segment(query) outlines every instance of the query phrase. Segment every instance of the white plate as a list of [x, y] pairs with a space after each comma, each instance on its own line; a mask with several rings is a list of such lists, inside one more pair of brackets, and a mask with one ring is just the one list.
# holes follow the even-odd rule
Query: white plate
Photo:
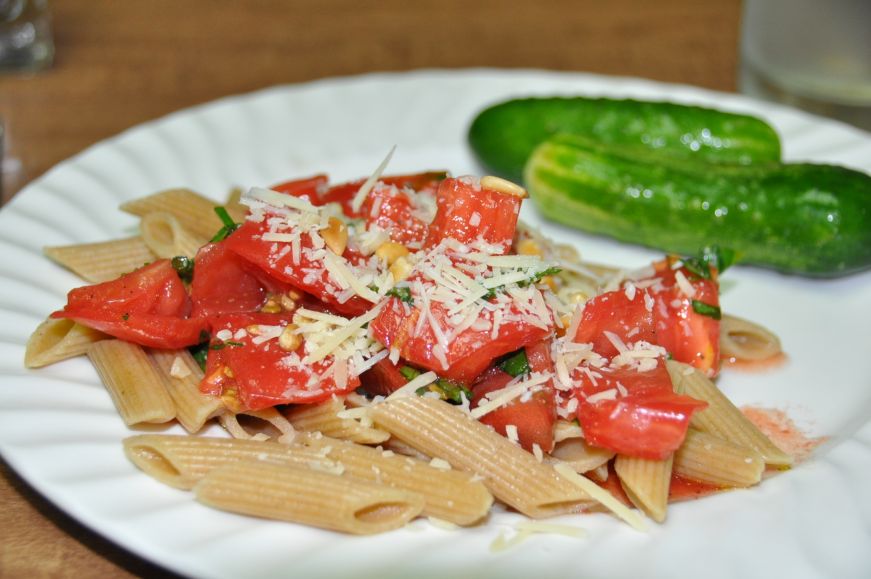
[[[475, 112], [487, 104], [512, 96], [535, 94], [589, 94], [664, 99], [756, 113], [771, 122], [784, 137], [786, 158], [838, 162], [871, 172], [871, 137], [865, 133], [787, 109], [729, 95], [638, 80], [531, 71], [465, 70], [365, 76], [273, 88], [204, 105], [134, 128], [65, 162], [28, 187], [0, 212], [0, 448], [7, 461], [32, 485], [67, 512], [120, 545], [181, 573], [214, 577], [293, 575], [297, 576], [422, 577], [453, 576], [765, 577], [863, 576], [871, 572], [871, 425], [871, 272], [835, 281], [812, 281], [739, 266], [728, 273], [723, 309], [762, 322], [780, 334], [790, 358], [786, 366], [759, 375], [726, 371], [719, 384], [736, 402], [784, 409], [812, 434], [832, 437], [809, 461], [754, 488], [672, 506], [667, 523], [643, 535], [603, 514], [563, 519], [590, 530], [587, 540], [541, 535], [499, 555], [488, 552], [491, 541], [517, 516], [500, 512], [480, 527], [451, 533], [418, 520], [407, 529], [372, 538], [352, 538], [318, 530], [226, 514], [197, 505], [188, 494], [158, 484], [126, 462], [119, 441], [128, 434], [90, 365], [80, 358], [34, 372], [21, 366], [27, 336], [48, 313], [64, 304], [65, 292], [81, 282], [41, 257], [40, 246], [109, 239], [132, 232], [134, 219], [115, 210], [119, 202], [171, 186], [187, 186], [218, 198], [232, 185], [268, 184], [290, 177], [326, 171], [338, 181], [369, 174], [392, 145], [398, 145], [391, 172], [446, 168], [457, 174], [480, 172], [465, 145], [465, 131]], [[589, 258], [628, 266], [646, 263], [655, 253], [549, 226], [553, 237], [574, 240]], [[524, 218], [537, 221], [528, 207]]]

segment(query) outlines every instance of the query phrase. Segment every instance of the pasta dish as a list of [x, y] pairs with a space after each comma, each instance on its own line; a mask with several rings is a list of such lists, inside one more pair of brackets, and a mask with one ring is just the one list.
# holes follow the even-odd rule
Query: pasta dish
[[[32, 369], [84, 354], [92, 361], [126, 425], [177, 422], [193, 436], [142, 434], [124, 440], [126, 456], [146, 473], [217, 508], [359, 534], [390, 531], [421, 515], [439, 524], [466, 526], [483, 522], [496, 500], [533, 519], [606, 509], [640, 529], [646, 517], [663, 523], [675, 484], [691, 484], [709, 490], [757, 485], [767, 468], [788, 468], [794, 458], [776, 446], [720, 392], [714, 382], [723, 359], [762, 360], [780, 354], [778, 338], [763, 327], [720, 311], [718, 278], [729, 263], [729, 253], [708, 247], [697, 256], [670, 256], [632, 271], [584, 262], [572, 247], [555, 244], [517, 220], [526, 190], [499, 177], [452, 177], [440, 172], [383, 177], [388, 158], [369, 179], [334, 185], [321, 175], [231, 194], [222, 206], [186, 188], [163, 191], [123, 204], [122, 210], [141, 218], [139, 236], [100, 243], [46, 248], [47, 255], [91, 283], [71, 291], [64, 308], [51, 314], [28, 341], [25, 364]], [[195, 436], [211, 420], [218, 420], [231, 437]]]

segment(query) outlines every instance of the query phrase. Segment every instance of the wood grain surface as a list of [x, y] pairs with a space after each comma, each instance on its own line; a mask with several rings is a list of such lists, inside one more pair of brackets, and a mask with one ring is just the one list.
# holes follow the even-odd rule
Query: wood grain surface
[[[727, 91], [735, 91], [740, 0], [705, 2], [694, 0], [560, 0], [531, 2], [440, 0], [286, 0], [56, 0], [52, 5], [56, 59], [51, 69], [35, 74], [0, 74], [0, 119], [6, 130], [5, 193], [6, 197], [62, 160], [129, 127], [191, 105], [272, 85], [376, 71], [469, 67], [542, 68], [642, 77]], [[150, 576], [167, 573], [81, 526], [30, 489], [4, 464], [0, 463], [0, 577], [115, 577]]]

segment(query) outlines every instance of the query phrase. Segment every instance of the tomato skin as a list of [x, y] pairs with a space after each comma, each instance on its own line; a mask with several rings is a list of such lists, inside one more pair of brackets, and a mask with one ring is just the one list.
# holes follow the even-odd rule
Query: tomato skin
[[[556, 407], [553, 389], [548, 387], [536, 392], [527, 400], [516, 399], [505, 405], [482, 416], [479, 420], [492, 427], [503, 436], [507, 436], [507, 425], [514, 425], [517, 429], [519, 443], [526, 450], [532, 452], [535, 443], [545, 452], [550, 452], [554, 447], [553, 428], [556, 416]], [[479, 406], [484, 400], [484, 394], [504, 388], [514, 378], [498, 368], [495, 367], [484, 373], [472, 388], [473, 398], [473, 407]]]
[[623, 290], [603, 293], [587, 301], [574, 339], [575, 343], [591, 343], [595, 352], [609, 359], [618, 354], [617, 349], [606, 336], [604, 332], [610, 332], [618, 336], [625, 343], [644, 340], [652, 344], [657, 344], [653, 312], [647, 310], [644, 297], [647, 290], [639, 290], [631, 301]]
[[522, 198], [488, 189], [476, 187], [464, 178], [447, 178], [440, 183], [437, 194], [437, 210], [435, 218], [430, 225], [425, 244], [427, 248], [438, 245], [443, 239], [451, 238], [465, 244], [471, 243], [480, 237], [487, 242], [502, 247], [500, 253], [504, 254], [510, 249], [513, 238], [520, 209]]
[[415, 216], [411, 199], [402, 191], [395, 187], [380, 185], [375, 186], [368, 196], [362, 208], [362, 213], [366, 218], [367, 227], [377, 227], [387, 232], [393, 242], [412, 247], [420, 247], [427, 234], [428, 224]]
[[[494, 340], [489, 330], [478, 330], [468, 327], [450, 342], [444, 356], [447, 363], [446, 368], [434, 351], [438, 343], [435, 333], [430, 324], [424, 324], [419, 334], [414, 334], [421, 311], [416, 308], [407, 308], [398, 298], [390, 298], [378, 315], [370, 324], [372, 335], [386, 347], [399, 349], [401, 357], [415, 366], [435, 371], [440, 376], [466, 385], [470, 384], [498, 357], [545, 338], [551, 331], [520, 320], [502, 323]], [[433, 317], [442, 329], [448, 327], [447, 310], [443, 304], [434, 301], [430, 306]]]
[[256, 268], [228, 249], [225, 242], [206, 244], [196, 254], [194, 275], [191, 285], [192, 317], [209, 317], [229, 313], [257, 311], [263, 304], [269, 295], [267, 289], [260, 278], [266, 275], [256, 276]]
[[[305, 252], [301, 252], [299, 265], [294, 263], [291, 250], [281, 254], [273, 254], [271, 249], [275, 244], [261, 239], [262, 234], [269, 230], [269, 225], [265, 219], [264, 222], [246, 221], [229, 237], [224, 242], [228, 249], [261, 269], [273, 278], [320, 298], [336, 311], [345, 315], [356, 316], [368, 311], [373, 304], [356, 295], [341, 304], [328, 288], [332, 287], [329, 280], [329, 275], [321, 263], [312, 261], [306, 257]], [[300, 243], [302, 248], [312, 248], [313, 244], [310, 236], [302, 233]], [[319, 274], [307, 275], [304, 270], [309, 268], [319, 270]]]
[[118, 338], [149, 347], [162, 348], [178, 348], [194, 345], [200, 341], [200, 335], [207, 327], [203, 320], [187, 319], [191, 304], [184, 286], [168, 260], [159, 260], [111, 281], [74, 289], [69, 292], [67, 303], [63, 310], [54, 312], [51, 316], [55, 318], [67, 318]]
[[322, 204], [320, 201], [320, 192], [325, 189], [328, 183], [328, 177], [322, 173], [308, 178], [294, 180], [280, 183], [272, 186], [272, 190], [308, 200], [312, 204], [317, 206]]
[[[671, 380], [661, 358], [654, 369], [642, 372], [627, 368], [601, 368], [589, 369], [599, 374], [594, 380], [586, 373], [577, 369], [572, 376], [581, 383], [575, 394], [579, 402], [578, 419], [588, 443], [625, 455], [654, 460], [662, 460], [672, 454], [683, 442], [693, 413], [706, 407], [707, 403], [673, 393]], [[589, 402], [588, 397], [613, 389], [617, 392], [615, 398]], [[620, 393], [621, 387], [626, 393]]]
[[361, 384], [369, 394], [387, 396], [396, 390], [408, 383], [408, 380], [404, 377], [400, 371], [399, 366], [393, 364], [390, 360], [385, 358], [377, 362], [367, 371], [360, 376]]
[[[305, 357], [304, 344], [293, 352], [282, 351], [276, 338], [257, 345], [250, 334], [238, 335], [239, 330], [253, 325], [284, 326], [292, 320], [292, 314], [243, 313], [220, 316], [212, 323], [215, 331], [228, 330], [234, 335], [232, 342], [241, 345], [224, 344], [220, 350], [210, 350], [205, 381], [201, 385], [201, 390], [214, 392], [219, 385], [225, 392], [228, 388], [235, 388], [237, 399], [242, 409], [256, 410], [288, 403], [318, 403], [333, 395], [348, 392], [359, 386], [359, 378], [349, 377], [345, 387], [338, 387], [332, 377], [311, 379], [313, 375], [320, 375], [330, 367], [333, 359], [329, 358], [311, 364], [295, 365], [286, 363], [289, 356], [296, 355], [300, 359]], [[208, 378], [220, 370], [221, 366], [229, 367], [233, 379], [208, 380]]]

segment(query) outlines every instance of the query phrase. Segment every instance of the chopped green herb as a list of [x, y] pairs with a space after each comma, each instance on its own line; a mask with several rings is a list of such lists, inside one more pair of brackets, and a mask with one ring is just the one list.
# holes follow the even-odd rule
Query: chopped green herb
[[194, 266], [194, 260], [186, 256], [176, 256], [171, 259], [171, 264], [183, 281], [189, 282], [193, 280]]
[[202, 370], [205, 371], [207, 359], [208, 351], [209, 348], [208, 343], [202, 343], [195, 346], [192, 346], [188, 348], [189, 351]]
[[214, 208], [214, 210], [224, 225], [211, 240], [211, 242], [219, 242], [225, 239], [237, 229], [241, 224], [234, 222], [232, 218], [224, 207], [219, 206]]
[[130, 316], [129, 313], [125, 313], [121, 316], [124, 321], [128, 321]]
[[408, 304], [413, 304], [414, 300], [412, 296], [411, 291], [409, 287], [395, 287], [385, 293], [387, 294], [385, 295], [395, 297], [401, 301]]
[[733, 250], [726, 248], [721, 248], [715, 245], [702, 248], [696, 257], [685, 258], [682, 261], [685, 268], [695, 275], [703, 279], [711, 279], [711, 268], [715, 268], [720, 275], [730, 266], [735, 262], [736, 255]]
[[399, 371], [404, 378], [409, 381], [413, 380], [422, 373], [418, 370], [409, 366], [403, 366], [399, 368]]
[[[562, 268], [554, 266], [531, 274], [527, 279], [516, 282], [517, 286], [522, 288], [534, 284], [539, 283], [544, 277], [554, 275], [560, 272]], [[495, 297], [500, 292], [505, 291], [510, 284], [505, 284], [488, 289], [488, 292], [481, 298], [485, 300], [489, 300]]]
[[530, 369], [525, 349], [521, 349], [510, 355], [498, 363], [498, 367], [508, 374], [514, 377], [529, 373]]
[[209, 347], [212, 350], [220, 350], [228, 346], [235, 347], [239, 347], [244, 346], [244, 343], [235, 341], [227, 341], [219, 342], [211, 344]]
[[439, 395], [439, 398], [453, 404], [463, 404], [463, 398], [468, 401], [472, 399], [472, 393], [468, 388], [461, 384], [445, 379], [439, 379], [433, 383], [419, 388], [415, 391], [417, 395], [422, 395], [428, 392], [433, 392]]
[[694, 311], [699, 314], [710, 317], [716, 320], [720, 320], [722, 316], [720, 308], [697, 300], [692, 300], [692, 306]]

